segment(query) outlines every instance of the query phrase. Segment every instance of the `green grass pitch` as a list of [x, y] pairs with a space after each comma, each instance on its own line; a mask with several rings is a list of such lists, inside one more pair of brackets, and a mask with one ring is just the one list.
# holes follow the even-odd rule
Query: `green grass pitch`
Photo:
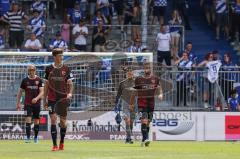
[[149, 147], [140, 147], [140, 143], [136, 141], [133, 145], [126, 144], [122, 141], [66, 141], [65, 146], [65, 150], [61, 151], [51, 152], [51, 141], [40, 141], [38, 144], [30, 143], [27, 144], [22, 141], [12, 141], [0, 140], [0, 159], [240, 159], [240, 142], [185, 142], [186, 141], [181, 142], [165, 141], [152, 142]]

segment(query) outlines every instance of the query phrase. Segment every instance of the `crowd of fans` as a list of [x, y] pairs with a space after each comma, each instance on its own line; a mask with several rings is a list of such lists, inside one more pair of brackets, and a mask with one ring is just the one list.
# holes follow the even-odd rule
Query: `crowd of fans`
[[[34, 33], [36, 37], [40, 42], [43, 49], [51, 50], [51, 47], [55, 38], [51, 35], [50, 40], [46, 38], [53, 26], [48, 25], [51, 20], [57, 18], [61, 22], [57, 24], [61, 28], [54, 30], [56, 36], [60, 31], [61, 38], [66, 44], [66, 50], [75, 51], [105, 51], [104, 46], [110, 35], [113, 29], [118, 29], [122, 32], [127, 31], [129, 28], [122, 26], [131, 25], [131, 34], [128, 40], [135, 42], [136, 39], [142, 39], [141, 34], [140, 27], [142, 23], [142, 0], [72, 0], [67, 1], [63, 0], [58, 1], [54, 0], [47, 1], [43, 0], [37, 0], [29, 1], [26, 6], [25, 1], [17, 0], [2, 0], [0, 3], [0, 43], [1, 48], [12, 49], [22, 49], [27, 50], [24, 43], [28, 40], [29, 34]], [[187, 30], [191, 29], [186, 11], [187, 9], [187, 1], [174, 1], [170, 3], [166, 0], [148, 0], [148, 8], [149, 23], [158, 25], [167, 24], [171, 26], [185, 24]], [[170, 27], [171, 36], [174, 38], [173, 45], [174, 45], [173, 54], [175, 58], [179, 48], [180, 30], [178, 27]], [[120, 26], [117, 28], [110, 27], [114, 24]], [[60, 13], [56, 13], [55, 9], [60, 10]], [[55, 42], [56, 46], [57, 49], [59, 43]], [[79, 33], [83, 29], [85, 33]], [[156, 17], [158, 20], [157, 24], [155, 21]], [[88, 47], [91, 43], [93, 47]], [[172, 3], [172, 7], [168, 5]], [[117, 22], [113, 20], [117, 18]], [[168, 16], [169, 13], [173, 16]]]
[[[180, 51], [180, 44], [182, 33], [181, 26], [185, 26], [185, 30], [192, 30], [189, 19], [188, 12], [190, 5], [188, 0], [173, 0], [169, 3], [170, 0], [148, 0], [148, 17], [149, 25], [159, 25], [160, 31], [155, 37], [156, 48], [151, 48], [142, 44], [140, 27], [142, 23], [142, 0], [67, 0], [53, 0], [49, 1], [37, 0], [30, 1], [27, 10], [23, 9], [22, 1], [18, 0], [2, 0], [0, 4], [0, 49], [19, 49], [27, 51], [32, 51], [51, 50], [56, 48], [60, 48], [66, 51], [88, 51], [103, 52], [107, 51], [105, 46], [109, 36], [114, 29], [118, 29], [121, 32], [126, 32], [129, 28], [125, 25], [131, 25], [131, 35], [128, 39], [134, 42], [125, 51], [132, 52], [143, 52], [148, 51], [157, 52], [157, 61], [159, 65], [164, 63], [169, 66], [177, 65], [180, 70], [191, 70], [195, 67], [202, 66], [207, 66], [210, 61], [221, 60], [216, 51], [208, 53], [203, 61], [200, 61], [192, 48], [192, 43], [188, 42], [183, 52]], [[225, 38], [239, 50], [240, 25], [240, 2], [237, 0], [228, 1], [224, 0], [201, 0], [200, 4], [203, 8], [209, 26], [214, 26], [216, 33], [216, 40], [220, 39], [221, 27], [223, 27]], [[188, 74], [178, 74], [176, 79], [177, 91], [177, 106], [183, 101], [183, 105], [186, 106], [187, 84], [192, 82], [185, 82], [189, 79]], [[232, 96], [233, 84], [236, 77], [234, 73], [225, 76], [220, 78], [220, 83], [222, 87], [222, 91], [226, 101]], [[46, 37], [49, 30], [48, 22], [59, 17], [61, 22], [59, 30], [54, 30], [54, 35], [48, 44]], [[222, 71], [236, 71], [236, 65], [231, 62], [231, 55], [226, 53], [221, 63], [221, 67]], [[209, 91], [204, 93], [204, 100], [206, 105], [213, 104], [208, 102], [209, 96]], [[207, 81], [208, 89], [212, 90], [212, 84]], [[118, 24], [119, 28], [112, 28], [113, 24]], [[61, 10], [57, 15], [57, 10]], [[114, 20], [116, 16], [117, 21]]]
[[[240, 51], [240, 45], [239, 41], [240, 37], [240, 1], [238, 0], [201, 0], [200, 3], [204, 11], [208, 25], [212, 27], [216, 32], [216, 40], [219, 40], [220, 38], [228, 40], [234, 47], [235, 50]], [[223, 33], [220, 33], [222, 29]]]

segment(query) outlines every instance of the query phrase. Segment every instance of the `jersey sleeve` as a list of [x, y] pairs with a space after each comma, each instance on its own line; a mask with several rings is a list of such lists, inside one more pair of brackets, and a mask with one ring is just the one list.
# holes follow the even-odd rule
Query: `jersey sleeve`
[[44, 86], [43, 81], [40, 77], [38, 86], [39, 88]]

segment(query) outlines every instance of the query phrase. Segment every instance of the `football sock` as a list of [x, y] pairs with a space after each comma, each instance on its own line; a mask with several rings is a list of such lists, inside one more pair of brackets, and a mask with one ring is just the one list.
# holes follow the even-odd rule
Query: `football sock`
[[126, 132], [127, 138], [125, 139], [131, 139], [131, 132], [130, 125], [126, 125]]
[[150, 128], [151, 127], [147, 126], [147, 130], [146, 139], [149, 139], [149, 132]]
[[56, 125], [51, 125], [51, 131], [52, 141], [54, 146], [57, 146], [57, 132]]
[[64, 143], [64, 139], [66, 132], [66, 128], [60, 128], [60, 137], [61, 135], [60, 143]]
[[147, 125], [146, 124], [142, 124], [141, 127], [142, 138], [142, 142], [146, 140], [147, 138], [147, 133], [148, 135], [147, 129]]
[[39, 130], [39, 124], [35, 124], [37, 125], [34, 125], [34, 136], [35, 134], [34, 138], [37, 138]]
[[27, 139], [30, 139], [31, 127], [31, 123], [26, 123], [26, 133]]

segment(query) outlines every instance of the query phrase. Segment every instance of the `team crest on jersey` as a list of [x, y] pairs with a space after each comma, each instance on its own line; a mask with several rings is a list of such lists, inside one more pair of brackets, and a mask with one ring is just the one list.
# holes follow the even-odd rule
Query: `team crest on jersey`
[[39, 81], [35, 81], [35, 85], [39, 85]]
[[65, 76], [66, 75], [66, 71], [62, 71], [62, 75]]

